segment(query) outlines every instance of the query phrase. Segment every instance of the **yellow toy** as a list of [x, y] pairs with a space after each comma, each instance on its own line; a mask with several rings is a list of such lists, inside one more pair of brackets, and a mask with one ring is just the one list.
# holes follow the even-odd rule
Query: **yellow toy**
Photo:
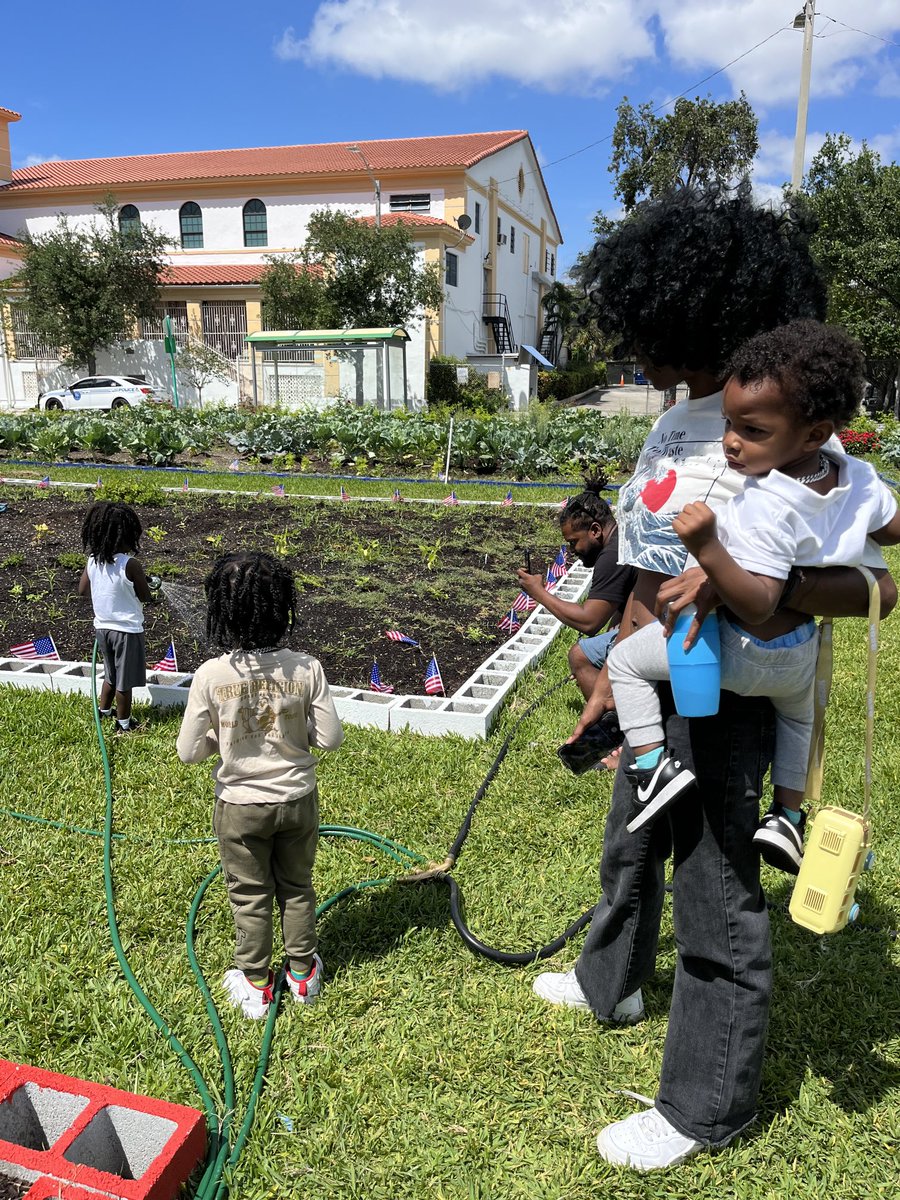
[[[790, 915], [797, 924], [821, 934], [837, 932], [859, 915], [854, 896], [860, 873], [873, 865], [874, 857], [870, 849], [871, 833], [869, 819], [872, 752], [874, 728], [874, 705], [880, 598], [875, 578], [864, 568], [859, 568], [868, 580], [870, 592], [866, 739], [864, 785], [865, 796], [863, 816], [835, 806], [826, 806], [819, 810], [812, 824], [804, 857], [789, 906]], [[823, 622], [819, 661], [817, 666], [814, 727], [806, 795], [815, 803], [820, 797], [824, 762], [824, 714], [830, 688], [832, 665], [831, 623]]]

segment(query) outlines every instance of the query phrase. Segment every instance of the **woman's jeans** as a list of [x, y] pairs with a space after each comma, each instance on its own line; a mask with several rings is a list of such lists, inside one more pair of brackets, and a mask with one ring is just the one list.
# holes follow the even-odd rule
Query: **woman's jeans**
[[[696, 787], [688, 789], [660, 819], [631, 834], [624, 827], [632, 814], [632, 786], [619, 768], [606, 827], [600, 874], [602, 890], [575, 973], [596, 1016], [608, 1019], [619, 1001], [642, 987], [654, 974], [664, 890], [664, 866], [673, 853], [673, 913], [677, 963], [656, 1108], [684, 1135], [708, 1145], [725, 1145], [754, 1118], [760, 1084], [772, 982], [768, 915], [759, 878], [759, 856], [751, 841], [759, 820], [759, 797], [773, 751], [774, 712], [769, 700], [722, 693], [718, 716], [688, 721], [675, 715], [669, 687], [660, 684], [668, 747], [697, 777]], [[626, 742], [622, 761], [634, 761]]]

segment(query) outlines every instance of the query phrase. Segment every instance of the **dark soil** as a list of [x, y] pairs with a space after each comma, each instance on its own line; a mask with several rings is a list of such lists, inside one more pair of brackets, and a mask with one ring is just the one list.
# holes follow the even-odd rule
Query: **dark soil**
[[24, 1183], [18, 1180], [13, 1179], [0, 1173], [0, 1200], [20, 1200], [32, 1186], [31, 1183]]
[[[187, 494], [162, 504], [138, 506], [144, 532], [140, 553], [145, 569], [173, 585], [174, 608], [168, 601], [146, 606], [145, 617], [148, 663], [163, 657], [170, 640], [175, 642], [179, 670], [192, 671], [213, 652], [203, 642], [202, 581], [219, 553], [240, 548], [282, 553], [298, 579], [299, 620], [290, 644], [318, 656], [331, 684], [366, 687], [373, 659], [377, 657], [383, 680], [399, 693], [423, 693], [424, 667], [433, 651], [437, 656], [447, 695], [457, 689], [494, 648], [509, 637], [497, 624], [516, 596], [515, 568], [523, 563], [523, 547], [534, 549], [533, 570], [545, 569], [561, 543], [555, 511], [546, 508], [448, 507], [430, 505], [223, 498], [214, 500]], [[29, 491], [0, 485], [0, 500], [8, 506], [0, 515], [0, 656], [11, 646], [50, 633], [63, 659], [89, 660], [94, 642], [90, 601], [76, 596], [83, 557], [79, 531], [90, 500], [79, 494]], [[386, 639], [386, 629], [397, 629], [421, 642], [421, 652]]]

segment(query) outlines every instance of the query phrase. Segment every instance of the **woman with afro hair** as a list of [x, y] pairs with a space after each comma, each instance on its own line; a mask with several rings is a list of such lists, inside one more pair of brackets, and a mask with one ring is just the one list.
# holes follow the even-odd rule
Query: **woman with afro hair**
[[[568, 973], [543, 972], [533, 983], [536, 993], [551, 1003], [589, 1010], [604, 1023], [633, 1024], [644, 1017], [642, 987], [654, 974], [668, 856], [673, 855], [672, 897], [678, 954], [659, 1089], [652, 1107], [606, 1126], [596, 1140], [605, 1160], [640, 1170], [666, 1169], [705, 1148], [726, 1145], [755, 1119], [772, 987], [770, 935], [758, 853], [752, 842], [759, 820], [759, 801], [774, 745], [774, 716], [770, 701], [722, 692], [718, 716], [694, 721], [678, 717], [665, 684], [660, 689], [666, 747], [696, 777], [696, 785], [671, 807], [671, 819], [647, 823], [634, 834], [625, 829], [633, 811], [633, 785], [622, 769], [617, 773], [605, 830], [600, 876], [603, 891], [578, 961]], [[687, 503], [703, 501], [715, 511], [742, 489], [744, 477], [728, 468], [723, 451], [722, 391], [731, 357], [748, 338], [798, 318], [822, 319], [826, 294], [808, 249], [810, 229], [800, 211], [760, 208], [744, 186], [736, 192], [682, 188], [640, 205], [587, 255], [584, 266], [597, 324], [620, 352], [634, 354], [657, 389], [687, 383], [689, 396], [661, 415], [645, 443], [633, 476], [619, 496], [620, 561], [639, 570], [620, 628], [620, 643], [668, 607], [670, 620], [690, 602], [702, 617], [714, 601], [702, 568], [685, 572], [687, 552], [671, 525]], [[854, 568], [828, 567], [789, 577], [780, 604], [811, 615], [865, 615], [868, 601], [866, 583]], [[569, 741], [573, 741], [614, 705], [605, 668]], [[898, 596], [876, 546], [865, 564], [879, 569], [883, 609], [889, 612]], [[626, 743], [621, 762], [631, 768], [634, 756]]]

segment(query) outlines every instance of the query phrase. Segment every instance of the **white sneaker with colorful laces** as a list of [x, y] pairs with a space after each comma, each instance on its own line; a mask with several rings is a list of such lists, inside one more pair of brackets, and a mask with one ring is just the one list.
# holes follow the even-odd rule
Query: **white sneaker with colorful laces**
[[300, 1004], [311, 1005], [315, 1003], [320, 993], [324, 971], [324, 965], [320, 956], [316, 953], [313, 957], [313, 963], [308, 975], [302, 979], [297, 979], [292, 973], [290, 969], [285, 969], [285, 980], [294, 1002]]
[[274, 975], [270, 970], [267, 985], [261, 986], [253, 984], [241, 970], [235, 968], [226, 972], [223, 981], [223, 987], [232, 1006], [241, 1008], [243, 1015], [249, 1019], [261, 1019], [267, 1016], [273, 997]]

